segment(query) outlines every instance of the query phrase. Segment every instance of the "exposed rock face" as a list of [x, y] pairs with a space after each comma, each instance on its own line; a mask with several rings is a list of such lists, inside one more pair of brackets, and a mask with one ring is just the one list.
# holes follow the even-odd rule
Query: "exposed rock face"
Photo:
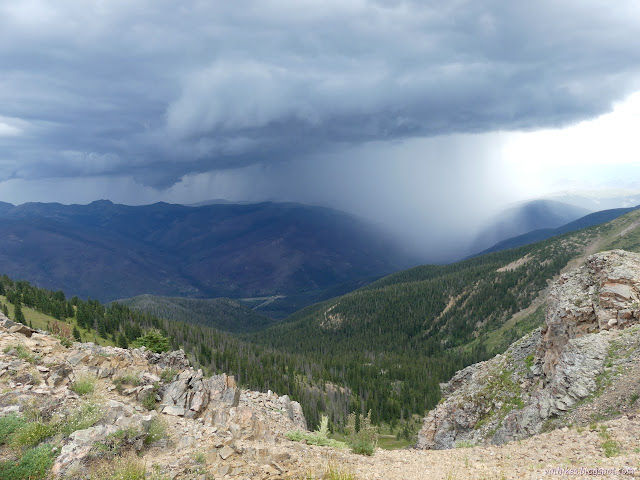
[[455, 447], [458, 442], [479, 444], [485, 442], [501, 443], [538, 434], [547, 420], [562, 416], [578, 402], [593, 393], [597, 387], [597, 376], [603, 372], [611, 340], [615, 335], [611, 330], [620, 330], [640, 322], [640, 255], [617, 250], [591, 255], [582, 267], [562, 276], [550, 289], [544, 326], [512, 345], [504, 354], [466, 368], [457, 373], [448, 383], [441, 386], [444, 400], [425, 417], [417, 442], [417, 448], [442, 449]]
[[546, 318], [546, 330], [538, 352], [542, 360], [543, 371], [545, 375], [552, 376], [566, 344], [572, 338], [611, 329], [621, 329], [640, 321], [640, 255], [620, 250], [591, 255], [582, 267], [568, 274], [563, 275], [550, 289], [548, 301], [548, 312]]

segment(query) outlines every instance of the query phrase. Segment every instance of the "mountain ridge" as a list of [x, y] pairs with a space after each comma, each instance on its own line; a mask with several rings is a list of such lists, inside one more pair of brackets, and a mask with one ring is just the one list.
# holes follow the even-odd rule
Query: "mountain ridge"
[[197, 297], [246, 297], [319, 291], [338, 284], [388, 273], [408, 265], [415, 261], [375, 227], [351, 215], [322, 207], [267, 202], [247, 205], [220, 204], [195, 207], [162, 203], [143, 206], [125, 206], [103, 200], [84, 205], [31, 203], [0, 209], [0, 257], [5, 273], [83, 297], [97, 298], [106, 301], [148, 293], [159, 295]]

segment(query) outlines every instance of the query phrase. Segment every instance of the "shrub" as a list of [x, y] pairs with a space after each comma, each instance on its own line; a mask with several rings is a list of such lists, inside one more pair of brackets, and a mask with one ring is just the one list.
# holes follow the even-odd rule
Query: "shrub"
[[144, 335], [136, 339], [131, 343], [131, 347], [135, 348], [139, 348], [143, 346], [156, 353], [162, 353], [170, 350], [170, 343], [168, 338], [163, 335], [159, 330], [150, 330]]
[[356, 432], [356, 415], [353, 413], [349, 414], [346, 429], [349, 439], [349, 445], [354, 453], [362, 454], [372, 456], [377, 446], [378, 437], [377, 428], [371, 424], [371, 411], [369, 411], [366, 417], [361, 417], [360, 422], [360, 428]]
[[143, 407], [150, 411], [155, 410], [156, 406], [156, 395], [155, 390], [151, 392], [147, 393], [143, 398], [141, 402]]

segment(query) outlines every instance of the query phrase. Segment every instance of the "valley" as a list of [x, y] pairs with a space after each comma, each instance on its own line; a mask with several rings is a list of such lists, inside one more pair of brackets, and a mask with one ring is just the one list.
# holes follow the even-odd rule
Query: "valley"
[[[339, 430], [352, 410], [362, 415], [371, 410], [373, 421], [401, 437], [416, 436], [417, 426], [411, 418], [420, 417], [440, 400], [439, 384], [448, 380], [458, 370], [504, 351], [514, 341], [541, 325], [544, 319], [543, 301], [547, 287], [559, 274], [591, 253], [612, 248], [637, 249], [638, 212], [631, 212], [608, 223], [503, 252], [496, 252], [449, 265], [428, 265], [405, 270], [374, 281], [350, 293], [307, 307], [277, 323], [230, 299], [208, 300], [144, 296], [119, 304], [102, 305], [98, 302], [74, 299], [74, 308], [88, 313], [90, 320], [66, 319], [71, 325], [79, 325], [83, 337], [115, 345], [132, 342], [145, 329], [157, 328], [169, 338], [173, 348], [184, 348], [192, 362], [209, 372], [233, 374], [241, 384], [260, 391], [270, 390], [290, 395], [300, 402], [310, 424], [318, 424], [321, 414], [328, 414], [332, 427]], [[5, 283], [5, 290], [28, 291], [27, 283]]]

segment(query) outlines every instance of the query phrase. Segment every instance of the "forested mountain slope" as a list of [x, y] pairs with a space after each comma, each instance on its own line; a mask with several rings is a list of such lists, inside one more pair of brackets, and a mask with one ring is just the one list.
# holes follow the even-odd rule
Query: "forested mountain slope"
[[207, 298], [307, 294], [299, 302], [313, 303], [324, 290], [340, 284], [390, 273], [413, 264], [411, 259], [376, 228], [353, 216], [332, 209], [295, 204], [269, 202], [245, 205], [223, 204], [192, 207], [162, 203], [143, 206], [116, 205], [108, 201], [99, 201], [86, 205], [70, 205], [29, 203], [18, 206], [4, 204], [0, 210], [0, 264], [7, 275], [29, 281], [46, 288], [63, 290], [69, 295], [96, 298], [105, 301], [145, 294]]
[[311, 426], [317, 424], [321, 412], [327, 412], [334, 424], [340, 424], [351, 410], [365, 413], [371, 409], [373, 421], [401, 424], [412, 414], [422, 415], [439, 401], [439, 383], [448, 380], [460, 368], [504, 350], [514, 340], [540, 323], [542, 316], [536, 300], [552, 278], [587, 254], [613, 248], [640, 251], [640, 212], [635, 211], [609, 223], [520, 248], [478, 257], [451, 265], [418, 267], [391, 275], [355, 292], [304, 309], [284, 323], [259, 332], [237, 336], [205, 326], [164, 319], [115, 303], [106, 306], [95, 300], [68, 299], [60, 292], [47, 291], [2, 276], [0, 283], [8, 301], [13, 304], [20, 303], [53, 315], [70, 325], [77, 324], [85, 332], [124, 346], [154, 328], [168, 337], [173, 348], [183, 347], [192, 361], [209, 372], [226, 372], [236, 376], [240, 384], [259, 390], [272, 390], [288, 394], [300, 402]]
[[256, 343], [271, 346], [279, 350], [313, 357], [327, 369], [327, 380], [346, 385], [359, 392], [362, 410], [372, 409], [384, 419], [433, 406], [437, 400], [438, 383], [452, 374], [457, 365], [483, 360], [505, 349], [513, 341], [542, 322], [543, 317], [535, 302], [553, 278], [571, 263], [589, 253], [614, 248], [640, 251], [640, 212], [634, 211], [611, 222], [530, 245], [487, 255], [444, 266], [421, 266], [393, 274], [352, 293], [306, 308], [288, 318], [286, 322], [244, 337]]
[[202, 325], [229, 332], [248, 332], [263, 329], [276, 323], [273, 319], [257, 313], [250, 308], [234, 300], [226, 298], [204, 299], [197, 299], [178, 297], [166, 297], [147, 295], [142, 295], [128, 299], [118, 300], [118, 303], [124, 304], [133, 309], [142, 311], [160, 318]]

